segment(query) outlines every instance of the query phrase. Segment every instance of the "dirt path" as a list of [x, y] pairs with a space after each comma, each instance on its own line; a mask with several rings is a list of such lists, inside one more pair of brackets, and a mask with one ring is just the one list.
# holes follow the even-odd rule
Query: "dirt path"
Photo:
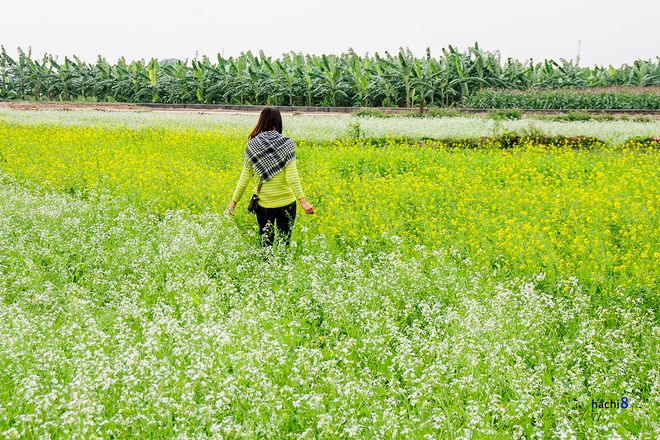
[[[234, 108], [220, 108], [223, 106], [207, 105], [200, 105], [144, 104], [112, 103], [85, 103], [63, 102], [0, 102], [0, 108], [7, 108], [19, 110], [58, 110], [62, 111], [83, 110], [92, 110], [104, 112], [139, 112], [203, 114], [207, 115], [218, 114], [231, 114], [254, 115], [259, 113], [264, 106], [224, 106]], [[285, 107], [278, 107], [283, 114], [294, 115], [320, 116], [337, 115], [348, 115], [356, 109], [339, 107], [329, 112], [330, 108], [316, 107], [294, 107], [293, 109]], [[593, 114], [607, 114], [617, 117], [624, 115], [647, 115], [660, 116], [660, 110], [579, 110]], [[572, 110], [529, 110], [523, 110], [524, 115], [545, 115], [549, 116], [568, 113]], [[466, 115], [485, 115], [494, 110], [474, 109], [461, 109], [460, 111]], [[380, 110], [387, 114], [399, 114], [417, 110], [406, 108], [387, 108]]]
[[[138, 104], [110, 103], [83, 103], [61, 102], [0, 102], [0, 108], [8, 108], [18, 110], [58, 110], [62, 111], [85, 110], [93, 110], [103, 112], [143, 112], [166, 113], [186, 113], [209, 114], [254, 114], [259, 112], [259, 110], [251, 111], [245, 111], [221, 109], [208, 109], [180, 108], [157, 108], [142, 106]], [[313, 116], [342, 115], [347, 115], [346, 113], [324, 112], [289, 112], [281, 109], [283, 114], [301, 114]]]

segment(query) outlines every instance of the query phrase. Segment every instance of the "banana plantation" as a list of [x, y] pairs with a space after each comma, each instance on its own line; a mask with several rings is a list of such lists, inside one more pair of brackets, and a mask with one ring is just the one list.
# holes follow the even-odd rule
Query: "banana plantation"
[[113, 66], [100, 56], [95, 64], [83, 62], [76, 56], [59, 59], [48, 54], [34, 60], [29, 49], [26, 53], [19, 48], [17, 57], [11, 58], [1, 46], [0, 63], [1, 84], [0, 100], [70, 101], [184, 103], [326, 106], [401, 107], [428, 106], [461, 106], [470, 95], [487, 89], [536, 90], [624, 86], [644, 87], [660, 85], [660, 59], [636, 62], [619, 67], [581, 67], [577, 61], [561, 59], [559, 63], [549, 59], [536, 64], [533, 60], [520, 61], [510, 58], [503, 62], [498, 51], [491, 52], [482, 49], [476, 44], [463, 53], [450, 45], [437, 59], [427, 50], [424, 57], [418, 59], [407, 49], [401, 48], [397, 54], [386, 53], [360, 56], [351, 49], [340, 55], [304, 55], [292, 52], [276, 59], [266, 56], [261, 50], [257, 56], [250, 52], [226, 59], [219, 55], [213, 60], [205, 56], [200, 60], [144, 60], [129, 62], [122, 58]]

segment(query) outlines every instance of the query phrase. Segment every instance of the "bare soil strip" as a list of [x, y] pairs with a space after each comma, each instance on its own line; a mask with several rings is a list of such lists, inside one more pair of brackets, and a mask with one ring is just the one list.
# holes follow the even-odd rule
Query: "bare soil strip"
[[[18, 110], [58, 110], [62, 111], [85, 110], [94, 110], [104, 112], [154, 112], [177, 113], [220, 114], [254, 114], [260, 112], [264, 106], [226, 106], [202, 105], [197, 106], [193, 104], [177, 105], [150, 105], [118, 103], [83, 103], [61, 102], [0, 102], [0, 108], [8, 108]], [[282, 112], [286, 114], [325, 115], [330, 115], [349, 114], [345, 111], [341, 112], [333, 111], [299, 111], [291, 110], [285, 107], [279, 107]]]
[[[78, 110], [91, 110], [111, 112], [113, 111], [154, 112], [192, 113], [205, 114], [252, 114], [260, 112], [265, 106], [259, 105], [226, 105], [204, 104], [166, 104], [138, 103], [134, 104], [124, 103], [85, 103], [63, 102], [0, 102], [0, 108], [7, 108], [19, 110], [59, 110], [63, 111]], [[357, 107], [325, 107], [279, 106], [280, 111], [285, 114], [322, 116], [327, 115], [346, 115], [361, 109]], [[524, 114], [542, 114], [553, 115], [577, 111], [595, 114], [603, 114], [620, 115], [624, 114], [637, 115], [660, 115], [660, 110], [623, 109], [601, 110], [555, 110], [521, 109]], [[399, 114], [419, 110], [412, 108], [377, 108], [387, 114]], [[495, 111], [491, 109], [456, 109], [463, 113], [472, 114], [483, 114]]]

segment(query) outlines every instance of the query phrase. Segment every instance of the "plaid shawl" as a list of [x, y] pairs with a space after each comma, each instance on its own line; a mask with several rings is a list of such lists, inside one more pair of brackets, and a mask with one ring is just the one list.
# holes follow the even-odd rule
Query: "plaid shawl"
[[259, 177], [262, 183], [265, 183], [277, 174], [289, 163], [295, 159], [295, 145], [292, 140], [275, 131], [268, 131], [261, 133], [248, 141], [244, 155], [245, 160], [250, 164], [255, 172]]

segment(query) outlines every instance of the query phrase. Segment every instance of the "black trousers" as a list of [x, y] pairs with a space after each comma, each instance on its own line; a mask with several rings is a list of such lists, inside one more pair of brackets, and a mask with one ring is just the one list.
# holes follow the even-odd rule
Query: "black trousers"
[[275, 228], [277, 228], [278, 234], [283, 241], [285, 245], [289, 245], [292, 229], [294, 225], [296, 214], [296, 201], [285, 206], [274, 208], [265, 208], [258, 205], [256, 215], [259, 226], [262, 246], [272, 246], [275, 238]]

